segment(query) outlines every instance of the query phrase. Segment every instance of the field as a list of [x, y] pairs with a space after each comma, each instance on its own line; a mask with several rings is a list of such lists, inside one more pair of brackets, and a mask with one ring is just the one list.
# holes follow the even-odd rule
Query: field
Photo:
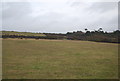
[[30, 36], [47, 36], [45, 34], [39, 33], [35, 33], [27, 32], [23, 32], [11, 31], [0, 31], [0, 35], [17, 35]]
[[118, 45], [113, 43], [102, 43], [85, 41], [65, 40], [45, 40], [25, 39], [3, 39], [2, 45], [3, 55], [3, 79], [10, 79], [14, 78], [19, 79], [45, 79], [43, 78], [50, 79], [68, 79], [66, 78], [73, 79], [117, 79], [118, 77]]

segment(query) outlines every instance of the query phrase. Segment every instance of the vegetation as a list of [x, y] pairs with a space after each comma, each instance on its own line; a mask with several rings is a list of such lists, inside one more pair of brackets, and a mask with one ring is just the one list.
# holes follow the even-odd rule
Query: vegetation
[[36, 33], [26, 32], [22, 32], [10, 31], [2, 31], [2, 33], [0, 34], [5, 35], [12, 35], [25, 36], [45, 36], [45, 34], [40, 33]]
[[94, 31], [88, 31], [88, 29], [85, 29], [86, 32], [85, 33], [81, 31], [73, 32], [68, 32], [67, 35], [67, 39], [76, 40], [74, 39], [79, 40], [85, 40], [90, 41], [103, 42], [117, 43], [120, 43], [120, 31], [118, 30], [111, 32], [107, 33], [109, 32], [105, 32], [101, 29], [103, 28], [99, 28], [97, 32], [96, 30]]
[[103, 42], [116, 43], [120, 43], [120, 31], [118, 30], [111, 32], [107, 33], [109, 32], [105, 32], [101, 29], [103, 28], [98, 28], [100, 29], [93, 31], [89, 31], [86, 27], [85, 31], [87, 32], [78, 31], [74, 32], [76, 31], [72, 32], [68, 32], [65, 34], [50, 33], [37, 33], [23, 32], [17, 32], [11, 31], [13, 32], [7, 31], [2, 31], [2, 38], [22, 38], [20, 39], [24, 38], [28, 38], [43, 39], [60, 39], [75, 40], [81, 40], [90, 41]]
[[3, 66], [2, 72], [3, 70], [2, 78], [5, 79], [52, 79], [78, 79], [117, 79], [118, 77], [118, 44], [110, 43], [102, 43], [86, 41], [65, 40], [38, 40], [10, 39], [3, 39], [2, 45], [3, 55], [3, 63], [2, 68]]

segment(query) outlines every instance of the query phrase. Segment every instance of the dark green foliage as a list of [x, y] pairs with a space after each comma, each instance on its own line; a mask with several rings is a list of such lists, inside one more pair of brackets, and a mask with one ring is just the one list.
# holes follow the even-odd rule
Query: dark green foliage
[[[98, 28], [100, 29], [93, 31], [89, 31], [86, 27], [85, 31], [86, 31], [85, 33], [81, 31], [78, 31], [74, 32], [76, 31], [70, 32], [68, 32], [65, 34], [58, 33], [60, 34], [54, 33], [43, 33], [44, 36], [40, 36], [38, 33], [36, 36], [36, 33], [32, 33], [28, 35], [20, 34], [15, 34], [13, 33], [17, 33], [12, 31], [10, 32], [14, 34], [7, 33], [3, 34], [2, 33], [2, 38], [20, 38], [20, 39], [24, 38], [28, 38], [41, 39], [61, 39], [76, 40], [83, 40], [90, 41], [103, 42], [116, 43], [120, 43], [120, 31], [118, 30], [108, 33], [109, 32], [104, 32], [102, 28]], [[4, 30], [3, 32], [5, 32]], [[41, 32], [40, 34], [42, 34]]]
[[82, 32], [80, 33], [76, 32], [72, 33], [68, 34], [70, 33], [67, 33], [67, 38], [73, 40], [85, 40], [90, 41], [103, 42], [117, 43], [120, 43], [120, 31], [118, 30], [114, 31], [110, 33], [106, 32], [103, 31], [102, 28], [99, 28], [97, 32], [96, 30], [94, 31], [88, 31], [88, 29], [85, 29], [86, 33]]

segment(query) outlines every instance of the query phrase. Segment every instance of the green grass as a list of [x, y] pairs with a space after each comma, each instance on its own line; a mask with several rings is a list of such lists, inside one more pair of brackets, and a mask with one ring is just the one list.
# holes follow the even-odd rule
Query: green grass
[[[44, 34], [40, 33], [36, 33], [26, 32], [22, 32], [10, 31], [0, 31], [0, 34], [5, 35], [18, 35], [31, 36], [47, 36]], [[1, 32], [2, 32], [2, 33], [1, 34]]]
[[45, 79], [43, 78], [50, 79], [97, 79], [117, 79], [118, 77], [118, 46], [117, 44], [107, 43], [101, 43], [85, 41], [80, 41], [60, 40], [31, 40], [25, 39], [27, 40], [17, 39], [3, 39], [3, 75], [3, 79], [10, 79], [14, 78], [19, 79]]

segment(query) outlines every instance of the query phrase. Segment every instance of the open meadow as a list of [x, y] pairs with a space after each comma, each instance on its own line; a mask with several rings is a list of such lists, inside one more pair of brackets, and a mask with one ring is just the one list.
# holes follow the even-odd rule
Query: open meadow
[[45, 36], [45, 34], [37, 33], [26, 32], [22, 32], [12, 31], [0, 31], [0, 35], [16, 35], [20, 36], [18, 35], [29, 36]]
[[3, 64], [2, 63], [3, 71], [3, 79], [13, 79], [11, 78], [18, 79], [45, 79], [43, 78], [50, 79], [97, 79], [117, 79], [118, 77], [118, 44], [110, 43], [105, 43], [95, 42], [85, 41], [65, 40], [47, 40], [41, 39], [43, 40], [27, 39], [2, 39], [2, 56]]

